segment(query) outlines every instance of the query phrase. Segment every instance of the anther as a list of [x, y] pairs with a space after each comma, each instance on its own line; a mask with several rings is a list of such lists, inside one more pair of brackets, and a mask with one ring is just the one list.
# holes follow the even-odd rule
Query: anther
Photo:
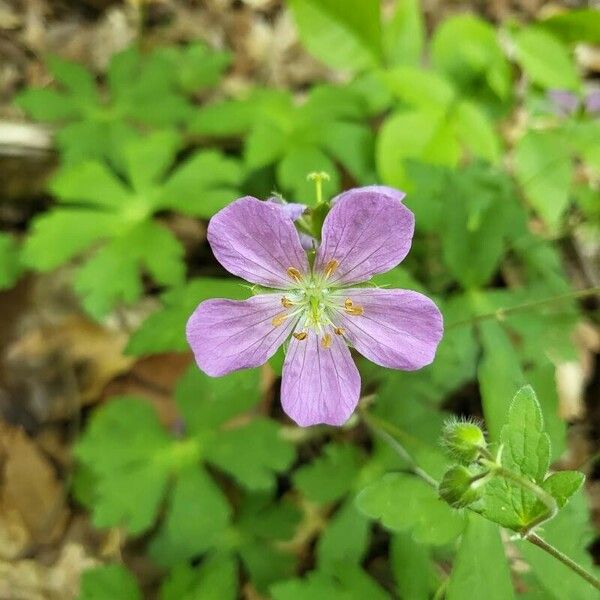
[[287, 317], [286, 313], [281, 313], [272, 318], [272, 325], [276, 327], [282, 325], [285, 320]]
[[329, 334], [325, 334], [322, 339], [321, 342], [323, 348], [330, 348], [332, 341], [331, 335]]
[[299, 270], [293, 267], [289, 267], [287, 270], [287, 274], [295, 281], [299, 283], [302, 279], [302, 275]]
[[351, 306], [345, 308], [345, 312], [349, 314], [350, 315], [356, 316], [360, 316], [364, 314], [364, 310], [363, 307], [359, 306]]
[[345, 333], [345, 329], [341, 327], [336, 327], [334, 330], [337, 335], [344, 335]]
[[307, 333], [305, 332], [295, 332], [292, 334], [297, 340], [301, 341], [306, 339], [307, 337]]
[[287, 309], [293, 307], [294, 305], [294, 303], [292, 301], [285, 297], [282, 297], [281, 299], [281, 303], [283, 306], [283, 307]]
[[328, 278], [336, 271], [339, 265], [339, 261], [332, 259], [326, 264], [325, 269], [325, 277]]
[[345, 309], [349, 309], [352, 308], [353, 304], [352, 300], [349, 298], [347, 298], [344, 303], [344, 305]]

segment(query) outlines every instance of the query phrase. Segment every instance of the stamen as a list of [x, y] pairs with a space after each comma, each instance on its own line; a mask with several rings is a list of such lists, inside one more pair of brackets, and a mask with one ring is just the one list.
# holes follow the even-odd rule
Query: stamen
[[307, 337], [307, 333], [305, 332], [295, 332], [292, 334], [297, 340], [301, 341], [306, 339]]
[[327, 349], [331, 347], [332, 339], [330, 334], [325, 334], [322, 339], [321, 341], [322, 347]]
[[356, 316], [360, 316], [364, 314], [364, 310], [361, 306], [355, 305], [351, 299], [347, 298], [344, 303], [344, 309], [346, 313]]
[[334, 330], [337, 335], [344, 335], [345, 333], [345, 329], [341, 327], [336, 327]]
[[277, 327], [282, 325], [285, 320], [289, 315], [285, 313], [281, 313], [272, 318], [272, 322], [273, 326]]
[[325, 277], [328, 278], [336, 271], [339, 265], [339, 261], [332, 259], [326, 264], [325, 269]]
[[284, 308], [290, 308], [294, 306], [294, 304], [292, 301], [285, 297], [282, 297], [281, 302]]
[[300, 284], [302, 277], [302, 275], [299, 270], [293, 267], [289, 267], [287, 270], [287, 274], [295, 281]]

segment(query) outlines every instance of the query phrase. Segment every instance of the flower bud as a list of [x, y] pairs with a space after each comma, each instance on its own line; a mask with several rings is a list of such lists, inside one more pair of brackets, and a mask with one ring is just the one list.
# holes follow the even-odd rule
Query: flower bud
[[473, 487], [473, 475], [465, 466], [455, 466], [448, 470], [443, 477], [439, 487], [439, 496], [454, 508], [464, 508], [474, 503], [481, 498], [481, 490]]
[[486, 441], [482, 430], [476, 423], [468, 421], [451, 421], [445, 424], [442, 439], [442, 443], [452, 457], [462, 464], [467, 465], [473, 463], [478, 457], [481, 450], [486, 448]]

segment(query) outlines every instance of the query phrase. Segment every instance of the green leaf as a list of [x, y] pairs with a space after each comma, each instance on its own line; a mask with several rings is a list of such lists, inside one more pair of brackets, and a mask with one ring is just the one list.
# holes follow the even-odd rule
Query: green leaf
[[585, 9], [570, 9], [555, 13], [542, 21], [538, 22], [538, 26], [557, 37], [568, 43], [585, 42], [592, 44], [600, 44], [600, 13], [592, 7]]
[[310, 463], [303, 466], [295, 472], [293, 477], [294, 485], [306, 496], [312, 501], [323, 504], [337, 501], [349, 492], [353, 485], [358, 472], [360, 456], [358, 451], [355, 447], [348, 444], [337, 444], [331, 443], [324, 447], [322, 455]]
[[585, 480], [585, 474], [575, 471], [561, 471], [551, 474], [548, 478], [544, 480], [542, 487], [554, 497], [559, 507], [563, 508], [569, 500], [582, 486]]
[[119, 565], [114, 564], [95, 567], [84, 571], [81, 577], [81, 586], [78, 600], [106, 600], [110, 598], [112, 600], [141, 600], [142, 597], [136, 580], [128, 570]]
[[50, 271], [77, 255], [87, 248], [93, 243], [109, 236], [116, 225], [117, 219], [114, 215], [95, 211], [85, 212], [73, 209], [60, 209], [44, 213], [34, 219], [32, 224], [30, 233], [23, 246], [22, 259], [25, 265], [40, 271]]
[[173, 131], [165, 130], [163, 131], [155, 131], [144, 137], [129, 141], [124, 150], [124, 155], [128, 178], [134, 190], [139, 193], [146, 192], [163, 177], [175, 158], [180, 142], [179, 136]]
[[390, 551], [390, 564], [396, 581], [398, 592], [401, 598], [409, 598], [413, 600], [428, 600], [439, 585], [430, 549], [426, 546], [415, 542], [409, 534], [398, 533], [392, 536]]
[[271, 490], [275, 484], [275, 474], [284, 471], [294, 459], [294, 453], [293, 446], [281, 437], [279, 425], [273, 421], [256, 418], [247, 425], [221, 432], [207, 451], [206, 458], [209, 462], [231, 475], [244, 486], [251, 490]]
[[205, 470], [196, 464], [192, 464], [180, 472], [169, 500], [169, 509], [166, 517], [150, 546], [150, 555], [162, 566], [171, 566], [190, 559], [216, 545], [228, 527], [231, 516], [231, 509], [223, 493]]
[[[521, 475], [539, 485], [543, 484], [550, 463], [550, 443], [548, 435], [543, 431], [543, 419], [541, 410], [533, 389], [528, 385], [518, 391], [510, 406], [507, 424], [502, 428], [501, 439], [503, 446], [502, 463], [504, 467]], [[539, 513], [539, 501], [534, 495], [520, 486], [505, 479], [496, 478], [486, 486], [484, 499], [485, 503], [484, 516], [504, 526], [518, 531], [529, 524]]]
[[431, 43], [431, 56], [434, 67], [445, 74], [467, 93], [477, 94], [477, 87], [483, 83], [501, 99], [505, 99], [510, 92], [510, 71], [497, 38], [496, 30], [488, 23], [473, 15], [463, 14], [450, 17], [442, 22], [435, 31]]
[[566, 48], [557, 38], [537, 27], [526, 27], [515, 36], [516, 52], [516, 59], [532, 82], [544, 88], [553, 88], [575, 90], [580, 89], [580, 82], [573, 59]]
[[466, 147], [473, 156], [495, 163], [499, 161], [501, 154], [501, 148], [499, 138], [492, 123], [481, 109], [474, 103], [467, 101], [463, 101], [456, 106], [455, 123], [457, 135], [464, 147]]
[[235, 160], [226, 157], [215, 151], [201, 151], [189, 158], [171, 175], [162, 188], [161, 196], [157, 203], [161, 207], [194, 216], [209, 218], [236, 198], [239, 194], [236, 188], [241, 181], [242, 171], [240, 164]]
[[454, 128], [444, 113], [425, 111], [404, 111], [390, 116], [381, 127], [376, 143], [376, 161], [378, 173], [384, 183], [410, 192], [414, 187], [405, 170], [406, 159], [417, 159], [427, 163], [454, 167], [460, 158], [460, 148], [455, 136]]
[[444, 227], [441, 233], [443, 258], [453, 275], [466, 289], [479, 287], [487, 283], [497, 270], [506, 249], [505, 241], [512, 229], [511, 217], [516, 203], [511, 183], [502, 173], [481, 165], [473, 165], [449, 176], [446, 180], [445, 198], [442, 211]]
[[240, 414], [246, 412], [260, 401], [260, 372], [256, 369], [247, 369], [217, 378], [209, 377], [199, 370], [195, 364], [190, 366], [184, 375], [179, 379], [175, 392], [175, 398], [187, 429], [193, 434], [203, 434], [214, 430]]
[[4, 233], [0, 233], [0, 290], [10, 288], [18, 279], [23, 269], [18, 245], [12, 236]]
[[309, 52], [333, 68], [359, 71], [375, 65], [380, 62], [382, 53], [381, 42], [380, 4], [378, 0], [290, 0], [290, 7], [298, 28], [300, 37]]
[[442, 76], [432, 71], [427, 71], [415, 66], [401, 66], [387, 71], [384, 76], [385, 82], [394, 96], [403, 102], [413, 107], [425, 109], [447, 109], [456, 97], [456, 93], [451, 83]]
[[352, 498], [348, 498], [329, 521], [325, 530], [321, 534], [316, 546], [317, 562], [320, 569], [328, 572], [335, 573], [340, 564], [354, 564], [359, 565], [363, 559], [367, 549], [370, 525], [368, 519], [357, 510]]
[[29, 88], [18, 94], [14, 102], [32, 118], [41, 121], [59, 121], [68, 120], [80, 116], [81, 112], [80, 108], [72, 98], [62, 93], [46, 88]]
[[141, 534], [153, 525], [168, 479], [168, 462], [164, 458], [169, 456], [171, 441], [160, 424], [155, 411], [147, 402], [137, 398], [124, 396], [113, 400], [96, 410], [88, 428], [75, 446], [74, 454], [86, 469], [90, 470], [95, 479], [95, 490], [92, 511], [93, 523], [98, 527], [122, 526], [132, 535]]
[[340, 181], [338, 171], [334, 164], [322, 151], [315, 147], [298, 147], [287, 153], [277, 166], [277, 180], [282, 189], [290, 193], [290, 197], [303, 202], [314, 197], [314, 182], [307, 180], [307, 176], [310, 172], [325, 171], [330, 175], [330, 179], [323, 182], [323, 193], [325, 197], [333, 197], [340, 189]]
[[353, 565], [341, 564], [337, 572], [332, 574], [315, 571], [309, 573], [304, 579], [294, 579], [273, 585], [270, 589], [273, 600], [363, 600], [367, 598], [371, 600], [389, 600], [387, 593], [361, 569]]
[[420, 0], [402, 0], [397, 2], [393, 17], [384, 25], [383, 32], [384, 53], [387, 62], [394, 65], [403, 64], [416, 65], [420, 63], [425, 41], [425, 27]]
[[238, 581], [237, 568], [234, 560], [226, 555], [214, 555], [203, 560], [199, 567], [194, 568], [186, 565], [179, 565], [175, 567], [161, 585], [160, 600], [234, 600], [237, 596]]
[[516, 391], [524, 382], [522, 370], [514, 348], [501, 325], [493, 321], [481, 322], [480, 329], [480, 334], [483, 351], [483, 358], [479, 367], [478, 378], [486, 425], [492, 441], [500, 441], [502, 427], [506, 421], [510, 401]]
[[569, 190], [573, 172], [570, 156], [565, 138], [558, 133], [551, 131], [536, 132], [531, 130], [519, 141], [515, 149], [515, 173], [527, 199], [536, 211], [544, 220], [549, 227], [554, 229], [558, 227], [569, 202]]
[[163, 308], [146, 319], [139, 329], [132, 335], [126, 348], [126, 353], [136, 356], [171, 351], [185, 351], [188, 347], [185, 338], [185, 324], [195, 308], [201, 302], [210, 298], [217, 297], [231, 298], [240, 300], [247, 297], [248, 293], [238, 280], [206, 277], [201, 277], [189, 281], [184, 285], [165, 292], [161, 297]]
[[483, 597], [493, 600], [509, 600], [515, 597], [512, 585], [510, 571], [507, 561], [498, 526], [487, 521], [475, 514], [469, 514], [466, 530], [463, 535], [448, 585], [446, 596], [448, 600], [461, 600], [472, 597]]
[[91, 74], [80, 64], [62, 59], [57, 56], [49, 56], [47, 60], [47, 64], [51, 73], [58, 82], [76, 99], [79, 104], [95, 103], [97, 100], [97, 95], [95, 81]]
[[464, 519], [462, 515], [454, 511], [438, 497], [437, 491], [415, 476], [399, 473], [390, 473], [360, 492], [356, 500], [359, 510], [369, 517], [382, 522], [383, 526], [395, 532], [411, 530], [415, 542], [436, 545], [443, 545], [450, 542], [460, 534], [464, 525]]

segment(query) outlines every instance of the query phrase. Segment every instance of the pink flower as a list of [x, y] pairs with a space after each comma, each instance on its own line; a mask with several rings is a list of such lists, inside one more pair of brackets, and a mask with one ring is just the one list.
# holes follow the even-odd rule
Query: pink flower
[[388, 187], [372, 186], [350, 190], [337, 197], [323, 224], [321, 241], [312, 268], [291, 217], [279, 205], [247, 197], [235, 201], [213, 217], [208, 228], [208, 239], [216, 259], [232, 274], [269, 289], [244, 301], [213, 299], [201, 303], [187, 322], [187, 338], [200, 369], [211, 376], [221, 376], [236, 370], [256, 367], [266, 362], [282, 344], [288, 342], [282, 377], [281, 398], [284, 411], [300, 426], [322, 423], [340, 426], [350, 417], [360, 398], [360, 376], [349, 349], [349, 345], [378, 365], [403, 370], [416, 370], [431, 363], [443, 333], [442, 316], [434, 303], [422, 294], [407, 290], [391, 290], [357, 286], [376, 274], [388, 271], [402, 261], [410, 249], [414, 228], [414, 215], [401, 202], [404, 194]]

